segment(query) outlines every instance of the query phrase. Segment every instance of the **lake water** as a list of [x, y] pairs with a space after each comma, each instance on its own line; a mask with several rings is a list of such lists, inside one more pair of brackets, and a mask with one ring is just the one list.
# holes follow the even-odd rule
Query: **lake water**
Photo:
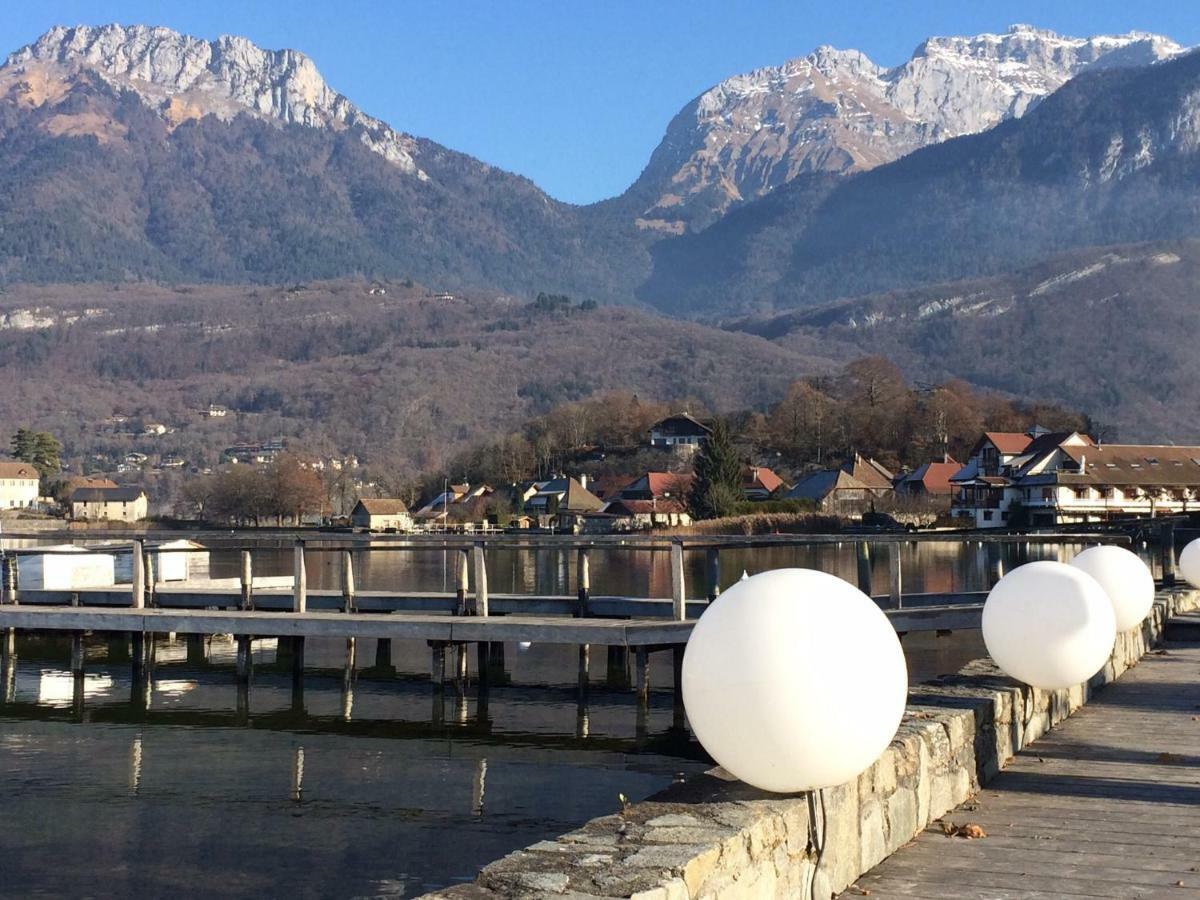
[[[503, 668], [481, 694], [473, 654], [468, 681], [436, 694], [429, 682], [430, 649], [422, 642], [393, 642], [388, 660], [377, 659], [374, 641], [360, 640], [349, 676], [345, 641], [308, 641], [303, 692], [293, 693], [290, 665], [272, 641], [256, 641], [253, 686], [238, 691], [232, 641], [214, 637], [189, 651], [185, 641], [159, 640], [148, 685], [132, 682], [127, 639], [93, 635], [87, 644], [87, 676], [79, 683], [70, 675], [68, 639], [22, 634], [0, 691], [0, 782], [3, 786], [4, 829], [0, 832], [0, 896], [11, 897], [166, 895], [208, 896], [403, 897], [474, 877], [481, 864], [618, 808], [618, 794], [639, 800], [711, 765], [674, 708], [669, 656], [652, 656], [650, 704], [640, 712], [622, 665], [610, 672], [603, 648], [593, 648], [589, 688], [579, 691], [575, 647], [505, 645]], [[909, 544], [903, 547], [906, 591], [986, 590], [988, 558], [984, 549], [952, 544]], [[453, 590], [454, 552], [358, 552], [355, 571], [362, 589]], [[575, 589], [573, 552], [506, 550], [489, 555], [489, 581], [496, 592], [572, 593]], [[670, 596], [667, 554], [642, 551], [593, 551], [592, 593]], [[857, 579], [853, 545], [722, 551], [722, 580], [726, 585], [747, 571], [802, 565]], [[951, 671], [984, 652], [977, 632], [909, 634], [903, 638], [913, 681]], [[314, 554], [308, 571], [312, 587], [338, 585], [338, 556]], [[291, 551], [256, 552], [256, 574], [290, 574]], [[687, 562], [692, 595], [703, 594], [703, 553]], [[1007, 565], [1061, 551], [1035, 547], [1004, 552]], [[236, 575], [236, 556], [218, 553], [212, 559], [213, 575]], [[885, 547], [873, 562], [876, 591], [888, 583]]]

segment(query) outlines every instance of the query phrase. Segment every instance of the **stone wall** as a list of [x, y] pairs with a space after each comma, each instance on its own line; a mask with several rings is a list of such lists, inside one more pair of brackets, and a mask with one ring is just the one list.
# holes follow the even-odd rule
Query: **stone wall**
[[1009, 680], [987, 659], [974, 662], [954, 675], [912, 687], [906, 712], [895, 739], [878, 761], [853, 781], [822, 792], [823, 796], [764, 794], [716, 771], [669, 789], [618, 814], [592, 820], [577, 830], [511, 854], [483, 868], [474, 884], [460, 885], [426, 896], [452, 900], [549, 897], [631, 897], [640, 900], [677, 900], [809, 897], [825, 898], [849, 885], [937, 819], [971, 797], [1018, 751], [1083, 705], [1094, 690], [1117, 678], [1160, 639], [1168, 615], [1200, 606], [1200, 592], [1177, 590], [1160, 593], [1153, 612], [1140, 627], [1118, 636], [1110, 662], [1086, 684], [1050, 693]]

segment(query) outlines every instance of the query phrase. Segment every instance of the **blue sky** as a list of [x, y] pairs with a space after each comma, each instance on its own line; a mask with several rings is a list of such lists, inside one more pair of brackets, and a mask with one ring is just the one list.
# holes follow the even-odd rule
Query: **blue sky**
[[526, 176], [560, 200], [587, 202], [615, 195], [636, 178], [672, 116], [691, 98], [726, 76], [803, 55], [819, 44], [859, 48], [880, 64], [897, 65], [928, 35], [998, 31], [1017, 21], [1076, 35], [1144, 30], [1166, 34], [1187, 45], [1200, 44], [1200, 19], [1192, 0], [1013, 2], [977, 0], [786, 2], [775, 0], [719, 3], [708, 0], [612, 0], [544, 2], [427, 0], [423, 3], [297, 0], [285, 4], [239, 0], [89, 0], [41, 0], [35, 3], [5, 2], [0, 9], [0, 46], [5, 53], [31, 41], [54, 24], [158, 23], [210, 39], [224, 33], [245, 35], [265, 48], [294, 47], [312, 56], [328, 82], [367, 111], [399, 129], [428, 138]]

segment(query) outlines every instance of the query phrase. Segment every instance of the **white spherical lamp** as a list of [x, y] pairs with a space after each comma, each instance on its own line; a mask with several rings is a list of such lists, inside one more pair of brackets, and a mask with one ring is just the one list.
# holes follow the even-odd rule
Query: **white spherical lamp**
[[1140, 625], [1153, 607], [1155, 588], [1153, 576], [1150, 570], [1138, 556], [1123, 547], [1108, 545], [1089, 548], [1074, 557], [1070, 565], [1092, 576], [1104, 589], [1108, 595], [1114, 610], [1117, 631], [1125, 631]]
[[1003, 577], [989, 593], [982, 614], [982, 634], [989, 653], [998, 666], [1010, 676], [1038, 688], [1053, 689], [1066, 688], [1087, 680], [1105, 664], [1111, 654], [1116, 632], [1116, 620], [1111, 601], [1101, 584], [1082, 570], [1060, 562], [1040, 561], [1020, 566]]
[[1178, 563], [1178, 571], [1193, 588], [1200, 588], [1200, 539], [1189, 542], [1180, 553]]
[[738, 779], [766, 791], [791, 793], [845, 783], [873, 763], [893, 739], [905, 707], [908, 684], [906, 662], [895, 628], [872, 600], [849, 583], [826, 573], [799, 568], [764, 572], [737, 582], [714, 601], [696, 624], [687, 645], [682, 668], [683, 699], [692, 730], [713, 759]]

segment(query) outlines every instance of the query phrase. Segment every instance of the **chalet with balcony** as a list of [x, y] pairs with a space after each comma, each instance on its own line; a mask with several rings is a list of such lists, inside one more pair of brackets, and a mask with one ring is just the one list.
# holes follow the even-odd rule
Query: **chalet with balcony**
[[1000, 455], [999, 463], [986, 470], [982, 453], [988, 445], [982, 440], [966, 465], [951, 480], [957, 490], [952, 511], [981, 528], [1052, 527], [1103, 522], [1118, 519], [1187, 513], [1200, 508], [1200, 447], [1114, 444], [1098, 444], [1088, 434], [1032, 432], [1022, 451]]
[[654, 424], [650, 430], [650, 446], [659, 449], [674, 450], [685, 453], [692, 453], [707, 440], [713, 429], [685, 412], [668, 417]]

